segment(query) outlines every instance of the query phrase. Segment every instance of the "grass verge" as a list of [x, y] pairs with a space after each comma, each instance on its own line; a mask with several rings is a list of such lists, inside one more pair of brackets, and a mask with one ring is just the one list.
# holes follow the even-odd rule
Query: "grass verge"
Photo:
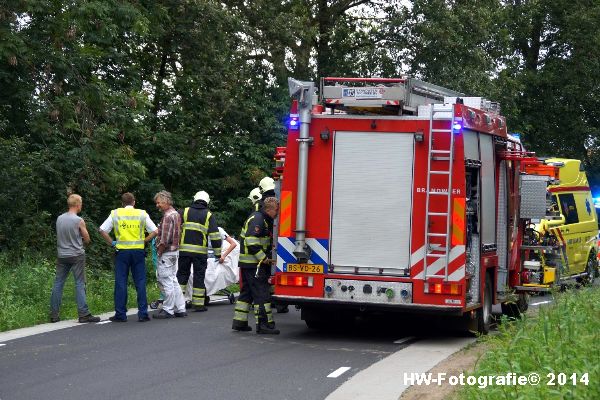
[[[17, 264], [12, 264], [12, 259], [3, 255], [0, 259], [0, 332], [30, 326], [49, 321], [50, 303], [50, 298], [55, 272], [55, 260], [39, 257], [30, 257]], [[88, 265], [86, 269], [86, 286], [87, 302], [90, 310], [94, 315], [114, 310], [113, 292], [114, 286], [114, 278], [112, 270], [91, 269]], [[77, 318], [77, 307], [75, 297], [74, 279], [71, 272], [66, 282], [63, 292], [63, 298], [59, 317], [64, 320]], [[156, 284], [155, 275], [151, 262], [147, 259], [147, 293], [149, 301], [158, 298], [158, 290]], [[128, 307], [136, 307], [136, 294], [130, 278], [130, 283], [128, 291]]]
[[[499, 335], [491, 335], [482, 339], [487, 343], [489, 349], [476, 365], [472, 376], [477, 377], [479, 385], [462, 387], [457, 394], [457, 398], [462, 400], [499, 399], [600, 399], [600, 288], [594, 287], [557, 294], [555, 304], [541, 308], [536, 316], [528, 317], [526, 314], [522, 320], [500, 324]], [[541, 380], [538, 385], [525, 384], [493, 385], [484, 386], [483, 378], [478, 377], [506, 375], [513, 372], [518, 376], [527, 376], [537, 373]]]

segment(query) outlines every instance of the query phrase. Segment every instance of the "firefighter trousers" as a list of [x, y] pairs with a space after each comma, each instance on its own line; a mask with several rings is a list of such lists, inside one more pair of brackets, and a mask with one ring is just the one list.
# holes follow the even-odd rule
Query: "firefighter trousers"
[[233, 323], [233, 328], [240, 328], [248, 326], [248, 316], [252, 303], [254, 306], [254, 310], [257, 322], [257, 325], [274, 325], [271, 308], [270, 299], [270, 286], [268, 282], [268, 273], [261, 272], [256, 278], [256, 268], [240, 268], [240, 284], [241, 286], [240, 295], [235, 305]]
[[178, 265], [177, 279], [184, 293], [190, 276], [191, 269], [193, 265], [193, 281], [192, 306], [197, 307], [203, 307], [205, 304], [206, 290], [204, 281], [207, 267], [207, 254], [198, 254], [192, 255], [180, 253]]

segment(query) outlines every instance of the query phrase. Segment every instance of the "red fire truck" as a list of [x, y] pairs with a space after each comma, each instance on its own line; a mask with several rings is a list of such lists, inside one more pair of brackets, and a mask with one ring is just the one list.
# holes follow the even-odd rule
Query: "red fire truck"
[[523, 265], [533, 248], [525, 254], [522, 246], [526, 228], [546, 214], [546, 189], [555, 171], [525, 151], [518, 139], [508, 134], [505, 119], [499, 113], [499, 105], [479, 97], [471, 97], [409, 77], [395, 79], [322, 78], [318, 98], [315, 83], [289, 79], [290, 94], [293, 98], [286, 147], [278, 148], [276, 156], [280, 212], [275, 231], [276, 255], [275, 282], [275, 301], [300, 306], [302, 317], [310, 328], [322, 326], [341, 310], [361, 312], [390, 310], [453, 315], [462, 317], [470, 330], [486, 333], [490, 328], [492, 304], [503, 303], [503, 312], [516, 315], [527, 307], [526, 294], [536, 285], [526, 281]]

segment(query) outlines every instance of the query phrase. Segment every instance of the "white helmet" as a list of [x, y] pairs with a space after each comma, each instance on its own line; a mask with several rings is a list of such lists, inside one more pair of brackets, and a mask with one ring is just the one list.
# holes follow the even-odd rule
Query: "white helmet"
[[198, 191], [194, 196], [194, 201], [196, 201], [201, 200], [206, 202], [207, 204], [208, 205], [210, 201], [210, 198], [207, 192], [203, 191]]
[[265, 177], [259, 182], [259, 186], [261, 193], [265, 193], [267, 191], [276, 189], [275, 188], [275, 183], [273, 178], [269, 177]]
[[256, 188], [254, 188], [250, 193], [248, 197], [252, 202], [252, 204], [255, 204], [262, 199], [262, 196], [260, 192], [260, 188], [258, 187]]

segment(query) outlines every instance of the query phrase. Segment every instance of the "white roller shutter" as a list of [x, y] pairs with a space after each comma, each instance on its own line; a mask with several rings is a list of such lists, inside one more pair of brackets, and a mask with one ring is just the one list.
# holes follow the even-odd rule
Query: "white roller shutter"
[[371, 267], [389, 269], [403, 269], [409, 267], [411, 229], [414, 138], [413, 133], [336, 132], [335, 136], [330, 255], [333, 266]]
[[480, 134], [481, 168], [481, 214], [482, 218], [481, 223], [481, 239], [482, 245], [496, 245], [496, 196], [495, 173], [494, 146], [491, 135]]

